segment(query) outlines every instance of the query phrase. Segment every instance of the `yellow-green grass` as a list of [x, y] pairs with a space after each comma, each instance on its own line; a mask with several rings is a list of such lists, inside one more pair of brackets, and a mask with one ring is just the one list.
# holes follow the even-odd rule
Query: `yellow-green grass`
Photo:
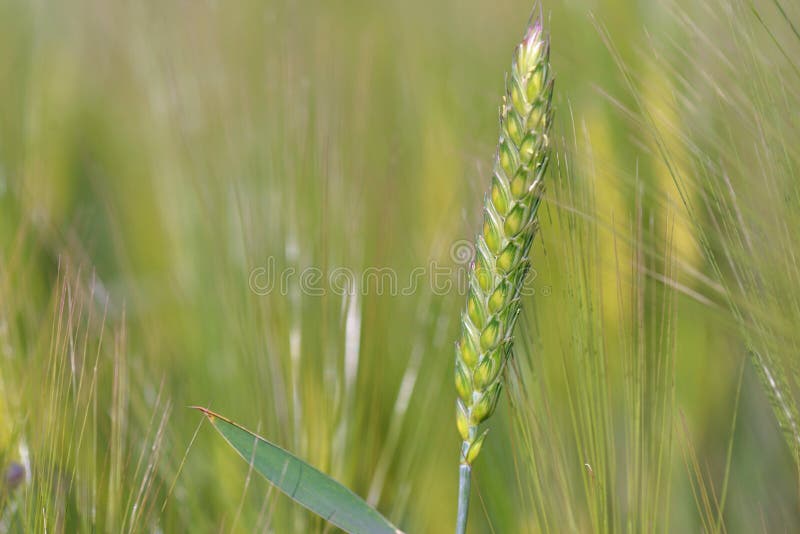
[[[406, 532], [452, 531], [457, 487], [452, 456], [461, 440], [452, 424], [452, 346], [464, 294], [436, 292], [426, 283], [411, 295], [303, 295], [294, 283], [288, 293], [254, 294], [248, 276], [272, 257], [279, 269], [392, 267], [406, 279], [416, 266], [456, 265], [449, 253], [455, 239], [469, 239], [480, 224], [480, 202], [496, 139], [496, 96], [528, 2], [352, 2], [108, 3], [83, 0], [55, 5], [10, 0], [0, 3], [0, 455], [3, 467], [30, 458], [31, 478], [13, 492], [0, 491], [0, 524], [15, 530], [119, 530], [320, 532], [326, 527], [253, 475], [210, 431], [186, 405], [199, 404], [228, 415], [344, 482]], [[725, 529], [734, 532], [795, 530], [799, 524], [795, 462], [747, 351], [770, 346], [793, 384], [796, 198], [796, 94], [797, 8], [790, 3], [759, 0], [753, 6], [774, 37], [764, 30], [747, 2], [643, 2], [606, 0], [544, 3], [558, 77], [557, 170], [540, 215], [542, 241], [533, 248], [534, 290], [518, 323], [518, 356], [489, 438], [476, 462], [470, 525], [473, 532], [612, 531], [718, 529], [723, 490]], [[688, 212], [663, 161], [665, 152], [696, 185]], [[633, 93], [602, 36], [608, 37], [631, 78]], [[710, 173], [722, 161], [736, 195], [734, 206], [722, 173]], [[68, 286], [82, 308], [59, 307]], [[742, 230], [750, 231], [754, 254], [741, 247]], [[654, 124], [666, 139], [662, 148], [652, 134]], [[756, 282], [739, 290], [736, 275]]]

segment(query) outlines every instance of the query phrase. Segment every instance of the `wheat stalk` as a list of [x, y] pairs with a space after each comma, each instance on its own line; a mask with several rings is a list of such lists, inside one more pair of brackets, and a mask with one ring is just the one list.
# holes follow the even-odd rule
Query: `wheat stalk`
[[479, 434], [479, 425], [492, 415], [501, 392], [503, 369], [512, 352], [514, 325], [520, 310], [520, 295], [530, 264], [528, 255], [537, 228], [536, 217], [543, 190], [542, 181], [548, 162], [550, 145], [548, 133], [552, 120], [551, 99], [554, 85], [549, 66], [549, 37], [543, 32], [541, 20], [529, 25], [522, 42], [515, 49], [500, 113], [500, 132], [491, 187], [484, 200], [484, 221], [481, 234], [476, 237], [476, 254], [469, 273], [469, 289], [466, 307], [461, 319], [462, 331], [456, 346], [455, 379], [457, 394], [457, 426], [462, 438], [457, 533], [465, 533], [469, 500], [471, 465], [479, 453], [488, 429]]

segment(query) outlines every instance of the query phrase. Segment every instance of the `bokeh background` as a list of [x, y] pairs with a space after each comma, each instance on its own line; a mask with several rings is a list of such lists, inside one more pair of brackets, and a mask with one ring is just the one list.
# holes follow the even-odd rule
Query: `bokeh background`
[[[407, 532], [448, 532], [454, 524], [459, 440], [454, 423], [453, 351], [464, 294], [458, 288], [462, 245], [480, 228], [480, 202], [488, 183], [505, 71], [533, 7], [527, 1], [257, 1], [61, 2], [0, 0], [0, 459], [7, 476], [0, 492], [0, 531], [309, 532], [326, 528], [249, 470], [189, 405], [204, 405], [239, 421], [345, 483]], [[795, 374], [797, 302], [799, 99], [800, 9], [790, 1], [547, 0], [540, 6], [552, 39], [552, 64], [557, 77], [554, 156], [514, 368], [475, 474], [471, 524], [472, 532], [650, 531], [791, 532], [800, 528], [792, 387]], [[417, 268], [453, 272], [453, 286], [442, 290], [423, 277], [411, 292], [400, 292]], [[253, 272], [293, 273], [285, 289], [254, 287]], [[326, 275], [345, 268], [359, 280], [352, 292], [335, 291]], [[398, 277], [398, 290], [361, 282], [368, 269]], [[304, 280], [321, 291], [304, 291], [298, 274], [309, 266], [321, 270], [322, 281]], [[10, 469], [24, 467], [24, 481]]]

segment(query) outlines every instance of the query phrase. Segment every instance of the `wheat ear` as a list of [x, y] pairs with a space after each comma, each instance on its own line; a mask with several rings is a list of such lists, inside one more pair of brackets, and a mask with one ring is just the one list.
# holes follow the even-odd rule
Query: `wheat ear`
[[513, 328], [520, 310], [520, 295], [530, 264], [528, 256], [537, 227], [536, 217], [543, 190], [542, 180], [548, 163], [550, 148], [548, 133], [552, 120], [551, 102], [553, 85], [549, 64], [549, 37], [543, 32], [541, 20], [530, 24], [523, 39], [514, 52], [511, 71], [506, 80], [506, 90], [500, 110], [500, 134], [496, 153], [491, 187], [484, 200], [484, 221], [481, 234], [476, 237], [475, 258], [470, 267], [467, 303], [461, 319], [462, 331], [456, 346], [455, 379], [457, 394], [457, 427], [462, 438], [457, 533], [465, 533], [469, 500], [471, 465], [479, 453], [488, 429], [479, 434], [479, 425], [491, 416], [501, 394], [503, 368], [512, 354]]

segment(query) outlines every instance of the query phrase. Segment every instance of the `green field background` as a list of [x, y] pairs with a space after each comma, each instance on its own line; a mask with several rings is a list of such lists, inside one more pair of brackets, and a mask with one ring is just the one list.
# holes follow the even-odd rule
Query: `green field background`
[[[0, 531], [323, 532], [326, 527], [252, 473], [189, 405], [207, 406], [245, 425], [345, 483], [407, 532], [448, 532], [454, 528], [459, 440], [454, 418], [453, 347], [464, 302], [462, 248], [481, 227], [480, 203], [489, 183], [505, 71], [533, 7], [528, 1], [229, 1], [61, 2], [0, 0], [0, 468], [19, 462], [30, 472], [19, 488], [0, 490]], [[533, 254], [534, 267], [516, 354], [529, 377], [503, 397], [475, 471], [470, 532], [701, 532], [792, 532], [800, 528], [798, 472], [726, 294], [728, 268], [713, 269], [697, 225], [716, 235], [715, 220], [690, 217], [680, 193], [702, 198], [702, 189], [676, 187], [675, 170], [691, 183], [703, 182], [691, 146], [710, 161], [729, 161], [744, 200], [742, 219], [758, 221], [774, 208], [749, 170], [757, 162], [743, 133], [760, 129], [729, 110], [726, 90], [757, 75], [746, 67], [752, 59], [773, 66], [785, 94], [763, 112], [797, 119], [799, 42], [788, 22], [800, 19], [797, 5], [740, 1], [552, 0], [541, 6], [551, 37], [556, 89], [555, 155]], [[798, 312], [771, 301], [753, 312], [789, 333]], [[547, 484], [534, 490], [525, 461], [533, 459], [569, 488], [565, 495]], [[797, 212], [795, 175], [787, 172], [776, 195]], [[607, 439], [602, 447], [575, 439], [598, 420]], [[533, 440], [520, 439], [519, 421], [546, 413]], [[743, 57], [735, 44], [739, 28], [749, 28], [753, 57]], [[660, 478], [647, 474], [659, 445], [667, 451]], [[355, 292], [341, 291], [331, 273], [354, 273]], [[573, 401], [595, 385], [582, 406], [597, 406], [597, 413], [582, 414]], [[774, 334], [774, 343], [795, 354], [794, 337]], [[797, 243], [798, 217], [785, 223], [788, 242]], [[633, 383], [640, 388], [634, 407], [622, 392]], [[432, 271], [450, 273], [444, 286], [431, 283]], [[639, 413], [643, 428], [634, 433], [627, 414]], [[791, 148], [798, 132], [788, 126], [781, 131]], [[640, 362], [646, 371], [633, 377], [626, 362]], [[258, 273], [278, 276], [269, 292]], [[788, 268], [772, 261], [779, 282]], [[789, 148], [785, 169], [800, 160]], [[632, 438], [646, 451], [624, 447]]]

